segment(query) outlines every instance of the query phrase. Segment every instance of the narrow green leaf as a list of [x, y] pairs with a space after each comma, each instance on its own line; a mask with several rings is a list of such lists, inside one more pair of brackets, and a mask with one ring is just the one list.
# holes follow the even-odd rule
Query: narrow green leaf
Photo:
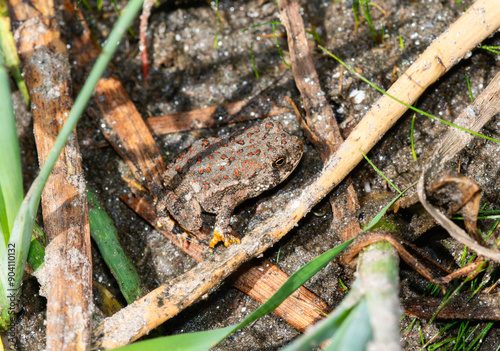
[[116, 279], [119, 285], [121, 291], [126, 300], [129, 304], [135, 301], [142, 293], [140, 286], [140, 278], [135, 268], [126, 255], [119, 242], [117, 234], [117, 230], [112, 220], [102, 208], [100, 204], [91, 191], [87, 191], [87, 198], [89, 205], [89, 219], [91, 235], [98, 246], [100, 252], [103, 257], [106, 264]]
[[275, 309], [291, 294], [335, 258], [340, 253], [351, 244], [354, 239], [352, 239], [324, 253], [302, 267], [292, 275], [289, 278], [276, 292], [272, 297], [258, 308], [244, 320], [237, 325], [237, 330], [251, 323], [261, 317], [271, 312]]
[[[41, 229], [35, 221], [33, 233], [27, 260], [33, 271], [37, 271], [44, 263], [45, 251], [45, 235]], [[37, 240], [42, 240], [42, 244]]]
[[6, 63], [25, 101], [26, 105], [30, 105], [29, 96], [26, 85], [22, 77], [20, 70], [20, 61], [17, 52], [12, 33], [10, 29], [10, 20], [8, 16], [7, 0], [0, 0], [0, 46], [5, 58]]
[[370, 324], [370, 317], [367, 304], [365, 299], [363, 299], [357, 304], [356, 304], [343, 323], [339, 325], [329, 345], [324, 351], [366, 351], [368, 343], [372, 338], [372, 328]]
[[246, 28], [242, 31], [244, 32], [248, 31], [250, 28], [253, 29], [263, 26], [268, 25], [282, 25], [282, 23], [281, 22], [271, 21], [272, 22], [267, 22], [259, 24], [254, 25], [248, 28]]
[[352, 2], [352, 8], [354, 17], [355, 27], [356, 29], [359, 25], [359, 20], [360, 22], [359, 15], [359, 0], [355, 0], [353, 1]]
[[367, 156], [362, 150], [359, 150], [362, 154], [365, 159], [377, 172], [378, 173], [400, 194], [402, 193], [384, 174], [377, 168]]
[[471, 101], [471, 103], [474, 103], [474, 98], [472, 92], [470, 83], [469, 78], [467, 74], [465, 74], [467, 84], [470, 97]]
[[275, 22], [271, 22], [272, 26], [273, 34], [275, 39], [275, 43], [278, 50], [278, 52], [283, 61], [287, 68], [291, 69], [291, 67], [286, 61], [283, 55], [281, 48], [279, 44], [277, 35], [276, 34], [275, 26]]
[[414, 124], [416, 116], [414, 113], [411, 124], [411, 132], [410, 136], [411, 146], [412, 154], [415, 161], [417, 161], [417, 156], [415, 151], [414, 142]]
[[480, 48], [494, 53], [496, 54], [500, 54], [500, 46], [481, 46]]
[[[118, 6], [116, 2], [116, 0], [111, 0], [111, 2], [115, 10], [121, 18], [121, 16], [122, 12]], [[134, 31], [133, 30], [129, 24], [127, 31], [128, 29], [129, 34], [135, 39], [136, 36]]]
[[298, 338], [281, 351], [307, 351], [319, 348], [322, 343], [333, 336], [339, 329], [349, 316], [354, 306], [344, 307], [341, 305], [332, 313], [326, 318], [317, 323], [303, 335]]
[[0, 257], [3, 257], [6, 244], [9, 240], [14, 224], [15, 218], [23, 200], [23, 191], [21, 165], [19, 145], [10, 91], [8, 74], [5, 67], [1, 47], [0, 49], [0, 126], [0, 189], [0, 233], [3, 235], [0, 239]]
[[162, 351], [207, 351], [218, 343], [223, 338], [232, 333], [234, 326], [229, 326], [224, 328], [206, 331], [191, 333], [180, 334], [171, 336], [157, 338], [139, 342], [116, 349], [116, 351], [147, 351], [151, 350]]
[[370, 32], [375, 43], [379, 43], [382, 42], [382, 39], [378, 34], [375, 28], [374, 27], [369, 9], [369, 2], [366, 0], [359, 0], [361, 9], [369, 26]]
[[254, 56], [253, 46], [253, 42], [251, 42], [250, 49], [251, 60], [254, 72], [257, 79], [259, 79], [259, 75], [256, 66]]
[[240, 329], [277, 308], [284, 300], [336, 257], [341, 252], [352, 243], [352, 239], [324, 253], [302, 267], [292, 275], [288, 279], [268, 300], [238, 324], [224, 328], [214, 330], [170, 336], [149, 340], [119, 348], [117, 351], [134, 351], [155, 349], [158, 350], [183, 350], [198, 351], [207, 350], [214, 346], [234, 332]]
[[432, 119], [435, 119], [445, 124], [466, 132], [479, 137], [495, 142], [500, 143], [500, 140], [489, 137], [484, 135], [462, 127], [432, 115], [415, 107], [408, 104], [389, 94], [385, 91], [358, 73], [351, 67], [330, 52], [326, 48], [319, 46], [323, 51], [343, 65], [346, 69], [378, 91], [401, 104], [409, 109], [410, 109]]
[[306, 33], [310, 34], [314, 39], [317, 43], [317, 44], [321, 45], [322, 43], [321, 38], [318, 34], [315, 28], [314, 27], [312, 31], [306, 30]]
[[222, 25], [219, 13], [219, 0], [216, 0], [215, 3], [215, 11], [218, 27], [214, 40], [213, 49], [216, 49], [218, 45], [219, 41], [219, 35], [222, 31]]
[[[12, 255], [6, 255], [4, 247], [1, 257], [0, 276], [0, 301], [1, 313], [0, 328], [6, 329], [10, 327], [11, 311], [8, 307], [16, 303], [20, 292], [20, 287], [28, 253], [35, 220], [43, 188], [66, 141], [74, 129], [90, 98], [97, 83], [114, 53], [124, 33], [142, 7], [142, 0], [131, 0], [126, 7], [123, 15], [119, 18], [110, 34], [103, 50], [98, 58], [81, 91], [77, 98], [69, 115], [45, 161], [43, 168], [31, 186], [17, 213], [7, 249], [13, 251]], [[0, 61], [0, 96], [4, 91], [2, 75], [6, 75], [4, 64]], [[0, 109], [10, 105], [10, 93], [7, 99], [3, 99], [4, 103], [0, 104]]]

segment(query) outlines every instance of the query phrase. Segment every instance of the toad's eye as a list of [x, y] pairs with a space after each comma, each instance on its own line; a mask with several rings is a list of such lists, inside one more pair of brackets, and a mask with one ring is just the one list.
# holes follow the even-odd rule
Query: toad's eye
[[282, 167], [286, 164], [286, 157], [281, 157], [277, 159], [272, 163], [272, 168], [274, 169], [278, 169]]

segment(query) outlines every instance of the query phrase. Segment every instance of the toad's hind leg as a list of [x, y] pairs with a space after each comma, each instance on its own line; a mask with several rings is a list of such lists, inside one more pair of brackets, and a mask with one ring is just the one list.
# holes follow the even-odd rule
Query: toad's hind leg
[[237, 235], [233, 234], [233, 231], [230, 226], [230, 222], [231, 216], [235, 208], [238, 204], [236, 199], [241, 198], [240, 196], [224, 197], [216, 217], [216, 222], [213, 237], [209, 244], [212, 247], [216, 245], [219, 241], [223, 241], [225, 246], [229, 246], [233, 243], [240, 244], [240, 239]]
[[202, 225], [202, 209], [198, 202], [192, 198], [188, 199], [184, 198], [184, 201], [181, 201], [181, 197], [170, 190], [166, 190], [163, 197], [159, 198], [156, 206], [158, 217], [160, 224], [163, 224], [163, 222], [167, 216], [165, 210], [165, 208], [175, 220], [186, 230], [192, 232], [199, 230]]

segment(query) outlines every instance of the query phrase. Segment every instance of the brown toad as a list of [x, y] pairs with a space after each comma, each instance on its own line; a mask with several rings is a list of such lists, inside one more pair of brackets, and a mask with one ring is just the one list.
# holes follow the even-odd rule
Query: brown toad
[[303, 153], [303, 144], [299, 138], [285, 132], [281, 123], [270, 119], [249, 128], [237, 131], [225, 138], [210, 138], [198, 140], [174, 157], [167, 166], [164, 176], [164, 190], [156, 203], [160, 225], [165, 217], [165, 209], [184, 228], [189, 231], [196, 231], [202, 227], [202, 211], [216, 214], [216, 221], [213, 238], [209, 245], [213, 246], [222, 240], [227, 247], [234, 242], [239, 243], [239, 239], [231, 234], [230, 219], [235, 207], [247, 199], [259, 195], [264, 191], [274, 187], [287, 178], [297, 166]]

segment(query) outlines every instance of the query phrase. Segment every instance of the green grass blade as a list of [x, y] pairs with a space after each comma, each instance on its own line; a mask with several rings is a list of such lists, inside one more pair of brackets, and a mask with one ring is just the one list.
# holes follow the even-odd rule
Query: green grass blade
[[271, 22], [272, 26], [273, 33], [275, 41], [276, 46], [278, 50], [278, 52], [283, 61], [285, 65], [288, 69], [291, 69], [291, 66], [287, 63], [285, 59], [278, 41], [278, 38], [276, 34], [275, 26], [275, 22]]
[[397, 196], [385, 207], [377, 214], [367, 226], [363, 228], [363, 232], [368, 231], [372, 229], [380, 220], [390, 207], [401, 197], [412, 187], [417, 184], [416, 182], [412, 184], [409, 187], [404, 190]]
[[[34, 228], [27, 260], [33, 271], [37, 271], [44, 263], [45, 251], [45, 235], [41, 229], [35, 221]], [[37, 237], [42, 240], [42, 244], [38, 241]]]
[[397, 186], [396, 186], [380, 171], [372, 162], [362, 150], [359, 150], [362, 154], [366, 161], [375, 169], [377, 173], [383, 177], [400, 195], [402, 193]]
[[417, 156], [415, 151], [414, 142], [414, 124], [416, 116], [415, 113], [414, 116], [412, 118], [411, 126], [411, 130], [410, 137], [412, 154], [415, 161], [417, 161]]
[[38, 176], [34, 182], [28, 193], [24, 199], [18, 212], [7, 248], [7, 252], [1, 257], [0, 286], [0, 303], [1, 309], [0, 329], [6, 329], [10, 328], [10, 322], [13, 312], [9, 307], [16, 304], [20, 293], [20, 288], [30, 244], [36, 215], [38, 209], [39, 199], [34, 196], [36, 188], [40, 181]]
[[257, 319], [271, 312], [275, 309], [292, 293], [323, 268], [353, 242], [354, 238], [328, 251], [319, 256], [302, 267], [296, 272], [290, 276], [288, 280], [280, 287], [272, 297], [258, 308], [244, 320], [237, 325], [239, 329], [251, 323]]
[[224, 328], [206, 331], [192, 333], [188, 333], [152, 339], [135, 343], [114, 350], [117, 351], [147, 351], [151, 350], [160, 351], [206, 351], [216, 345], [219, 341], [232, 332], [234, 326], [229, 326]]
[[489, 137], [484, 135], [462, 127], [437, 117], [410, 105], [389, 94], [385, 91], [358, 73], [351, 67], [330, 52], [326, 48], [319, 46], [323, 51], [343, 65], [344, 67], [356, 76], [378, 91], [408, 108], [425, 116], [440, 121], [440, 122], [468, 133], [500, 144], [500, 140]]
[[318, 34], [315, 28], [314, 27], [312, 31], [306, 30], [304, 31], [307, 33], [311, 35], [317, 43], [319, 45], [323, 44], [322, 43], [321, 38]]
[[365, 299], [362, 299], [353, 309], [349, 314], [345, 321], [341, 324], [331, 340], [330, 344], [324, 351], [366, 351], [368, 343], [372, 338], [372, 329], [370, 323], [370, 317], [367, 304]]
[[219, 12], [219, 0], [216, 0], [215, 3], [215, 9], [214, 9], [217, 21], [218, 29], [215, 35], [213, 47], [214, 51], [217, 47], [219, 42], [219, 34], [222, 33], [222, 24]]
[[[335, 310], [330, 316], [314, 325], [304, 334], [287, 347], [283, 351], [309, 350], [318, 348], [329, 337], [331, 342], [324, 350], [347, 351], [365, 351], [369, 342], [379, 345], [399, 345], [398, 320], [399, 309], [398, 296], [398, 262], [396, 250], [388, 242], [379, 242], [371, 245], [361, 252], [358, 263], [358, 271], [359, 275], [350, 293]], [[381, 315], [385, 316], [385, 323], [381, 326], [379, 319]]]
[[[115, 10], [121, 18], [121, 16], [122, 12], [116, 3], [116, 0], [111, 0], [111, 2]], [[136, 36], [134, 31], [133, 30], [129, 24], [127, 31], [128, 29], [129, 34], [135, 39]]]
[[359, 17], [359, 0], [356, 0], [352, 1], [352, 8], [354, 17], [355, 27], [356, 29], [359, 25], [360, 20]]
[[214, 346], [234, 332], [244, 327], [277, 308], [284, 300], [336, 257], [340, 253], [351, 244], [354, 239], [348, 241], [322, 254], [302, 267], [296, 272], [290, 276], [286, 282], [263, 304], [238, 324], [215, 330], [184, 334], [149, 340], [119, 348], [117, 351], [135, 351], [155, 349], [156, 350], [190, 350], [195, 351], [207, 350]]
[[25, 101], [26, 105], [30, 103], [28, 91], [20, 71], [20, 62], [10, 27], [10, 21], [8, 17], [7, 6], [7, 0], [0, 0], [0, 46], [4, 54], [6, 63]]
[[481, 344], [484, 339], [486, 335], [494, 325], [494, 322], [489, 322], [486, 326], [479, 334], [468, 346], [466, 350], [468, 350], [467, 351], [472, 349], [477, 350]]
[[253, 42], [251, 42], [250, 49], [251, 60], [254, 72], [255, 75], [257, 79], [259, 79], [259, 75], [257, 70], [255, 61], [254, 56], [253, 46]]
[[[63, 147], [75, 127], [89, 100], [97, 83], [107, 66], [125, 32], [136, 16], [142, 5], [142, 0], [131, 0], [126, 7], [123, 15], [119, 18], [110, 34], [104, 47], [75, 102], [66, 122], [59, 133], [40, 173], [31, 186], [17, 213], [8, 246], [15, 250], [12, 261], [5, 253], [1, 256], [0, 285], [0, 305], [2, 309], [0, 324], [0, 328], [8, 328], [11, 315], [9, 307], [12, 303], [16, 303], [19, 293], [27, 257], [36, 215], [44, 186]], [[2, 94], [3, 85], [1, 75], [7, 75], [2, 62], [0, 62], [0, 94]], [[10, 104], [10, 93], [5, 104], [1, 104], [2, 109]]]
[[471, 103], [474, 103], [474, 99], [473, 94], [472, 92], [470, 83], [469, 78], [467, 74], [465, 74], [467, 84], [470, 97], [471, 101]]
[[325, 319], [317, 323], [302, 336], [297, 339], [282, 350], [283, 351], [308, 351], [319, 347], [323, 342], [334, 335], [341, 327], [344, 322], [348, 319], [353, 308], [352, 306], [346, 307], [341, 305]]
[[369, 26], [370, 32], [375, 43], [380, 43], [381, 39], [373, 25], [369, 9], [369, 4], [367, 0], [359, 0], [361, 9]]
[[119, 285], [121, 291], [126, 300], [129, 304], [135, 301], [142, 293], [140, 286], [140, 278], [135, 268], [124, 252], [119, 242], [117, 234], [117, 230], [112, 220], [105, 211], [101, 208], [100, 204], [91, 191], [87, 191], [87, 199], [90, 207], [89, 214], [90, 229], [92, 237], [97, 244], [100, 252], [103, 257], [106, 264], [116, 279]]
[[243, 29], [243, 32], [249, 31], [249, 29], [254, 29], [262, 26], [269, 25], [282, 25], [282, 23], [281, 22], [271, 21], [272, 22], [267, 22], [255, 25], [252, 26], [247, 28]]
[[21, 166], [20, 153], [14, 114], [13, 109], [8, 75], [5, 67], [1, 47], [0, 49], [0, 126], [0, 151], [0, 232], [2, 235], [0, 242], [0, 257], [4, 256], [6, 243], [9, 241], [10, 235], [14, 225], [15, 218], [23, 200], [23, 192]]
[[496, 54], [500, 54], [500, 46], [481, 46], [480, 48], [494, 53]]
[[[399, 319], [398, 286], [398, 265], [397, 254], [392, 246], [386, 242], [379, 242], [369, 246], [361, 252], [358, 263], [358, 271], [359, 275], [348, 295], [330, 316], [314, 325], [304, 334], [287, 347], [283, 351], [309, 350], [318, 348], [329, 337], [331, 342], [324, 350], [347, 351], [365, 351], [369, 342], [379, 345], [398, 345], [399, 341], [398, 324]], [[381, 326], [379, 319], [381, 315], [385, 315], [386, 322]]]

